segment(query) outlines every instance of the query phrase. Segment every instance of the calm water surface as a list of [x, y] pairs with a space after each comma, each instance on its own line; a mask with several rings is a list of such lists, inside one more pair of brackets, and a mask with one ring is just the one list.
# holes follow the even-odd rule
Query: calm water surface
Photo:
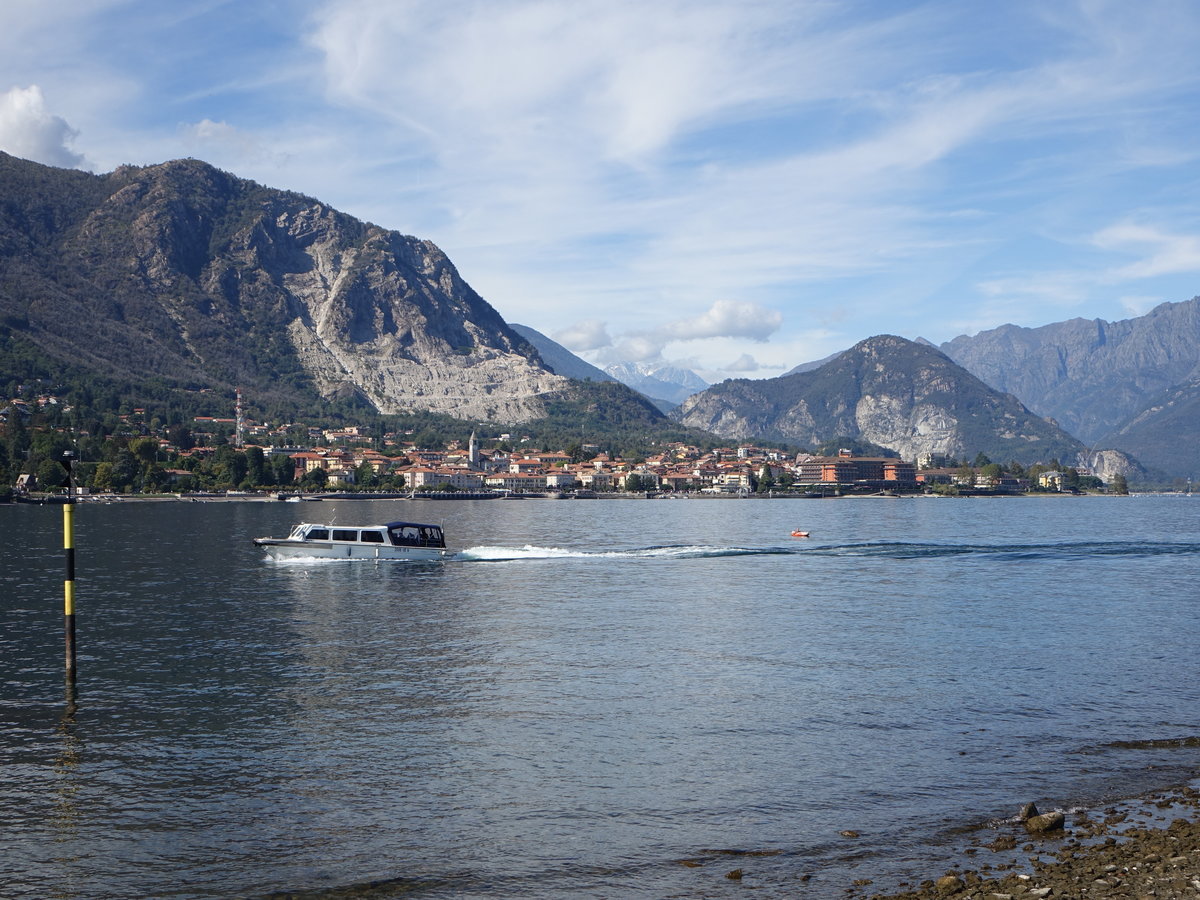
[[[932, 874], [964, 840], [958, 829], [1009, 816], [1030, 798], [1047, 807], [1099, 804], [1197, 776], [1200, 751], [1125, 747], [1117, 743], [1200, 735], [1200, 603], [1200, 500], [1182, 497], [961, 500], [471, 502], [131, 503], [77, 507], [79, 707], [67, 716], [62, 676], [62, 509], [53, 507], [0, 507], [0, 897], [9, 898], [722, 897], [751, 886], [762, 896], [841, 897], [852, 880], [872, 877], [878, 890], [903, 877]], [[299, 519], [365, 523], [401, 518], [442, 522], [461, 558], [442, 564], [265, 561], [248, 538], [287, 532]], [[788, 537], [795, 526], [813, 532], [806, 542]]]

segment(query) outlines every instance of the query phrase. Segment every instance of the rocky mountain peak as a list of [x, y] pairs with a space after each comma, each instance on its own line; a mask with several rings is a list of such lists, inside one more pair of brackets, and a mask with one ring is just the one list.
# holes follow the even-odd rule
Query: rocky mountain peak
[[[198, 160], [185, 159], [144, 167], [123, 167], [106, 176], [85, 176], [93, 190], [53, 210], [56, 228], [34, 231], [31, 258], [22, 258], [0, 241], [8, 273], [32, 276], [0, 297], [5, 315], [28, 324], [28, 336], [53, 355], [80, 359], [132, 377], [271, 389], [309, 385], [322, 397], [357, 397], [384, 414], [425, 410], [471, 419], [519, 422], [545, 414], [545, 397], [563, 389], [568, 380], [550, 372], [535, 351], [463, 279], [443, 252], [430, 242], [366, 224], [307, 197], [239, 179]], [[46, 217], [43, 196], [66, 194], [78, 175], [7, 157], [0, 162], [8, 202], [0, 212], [0, 233], [31, 234], [23, 220], [30, 211]]]
[[673, 416], [685, 424], [738, 440], [757, 436], [815, 446], [837, 438], [854, 438], [894, 450], [908, 460], [926, 454], [954, 456], [981, 451], [996, 459], [1031, 462], [1056, 456], [1071, 459], [1085, 447], [1060, 429], [1030, 412], [1011, 396], [994, 391], [935, 348], [893, 335], [879, 335], [862, 341], [817, 369], [760, 381], [730, 380], [687, 399]]

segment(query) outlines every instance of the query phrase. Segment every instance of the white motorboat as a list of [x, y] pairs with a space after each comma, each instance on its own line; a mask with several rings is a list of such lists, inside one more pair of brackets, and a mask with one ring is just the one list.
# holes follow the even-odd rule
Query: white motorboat
[[328, 524], [301, 523], [285, 538], [262, 537], [253, 539], [253, 543], [263, 549], [269, 557], [277, 560], [302, 558], [335, 559], [376, 559], [422, 561], [443, 560], [455, 554], [446, 549], [442, 528], [437, 525], [406, 522], [391, 522], [381, 525], [359, 526]]

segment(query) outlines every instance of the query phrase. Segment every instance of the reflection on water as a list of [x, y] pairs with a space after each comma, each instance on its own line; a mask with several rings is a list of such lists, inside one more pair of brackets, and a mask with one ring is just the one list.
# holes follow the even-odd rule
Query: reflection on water
[[[248, 539], [291, 530], [296, 504], [86, 504], [77, 511], [79, 694], [76, 706], [61, 694], [61, 537], [56, 510], [0, 509], [7, 551], [0, 579], [0, 873], [8, 897], [276, 897], [723, 896], [735, 867], [762, 896], [840, 897], [852, 879], [871, 876], [881, 888], [907, 866], [923, 870], [963, 839], [957, 827], [1006, 816], [1029, 798], [1048, 806], [1095, 802], [1191, 775], [1197, 759], [1193, 713], [1200, 689], [1178, 673], [1196, 663], [1194, 584], [1200, 570], [1199, 506], [1182, 500], [1082, 501], [323, 503], [322, 516], [346, 523], [406, 519], [441, 521], [459, 557], [442, 564], [265, 561]], [[812, 539], [789, 538], [802, 525]]]

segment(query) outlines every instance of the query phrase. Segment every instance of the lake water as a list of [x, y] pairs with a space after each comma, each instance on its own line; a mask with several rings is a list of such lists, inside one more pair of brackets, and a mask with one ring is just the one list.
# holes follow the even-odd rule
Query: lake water
[[[80, 504], [76, 512], [79, 704], [69, 712], [63, 686], [61, 507], [0, 507], [0, 897], [14, 898], [721, 897], [753, 886], [759, 896], [842, 897], [853, 879], [873, 879], [875, 891], [912, 876], [936, 874], [968, 842], [963, 829], [1003, 820], [1029, 799], [1046, 808], [1101, 804], [1197, 776], [1200, 750], [1137, 743], [1200, 735], [1200, 500], [1147, 496], [1127, 498], [561, 501], [381, 501]], [[267, 562], [249, 538], [284, 534], [300, 519], [362, 524], [397, 519], [440, 522], [462, 557], [445, 563]]]

